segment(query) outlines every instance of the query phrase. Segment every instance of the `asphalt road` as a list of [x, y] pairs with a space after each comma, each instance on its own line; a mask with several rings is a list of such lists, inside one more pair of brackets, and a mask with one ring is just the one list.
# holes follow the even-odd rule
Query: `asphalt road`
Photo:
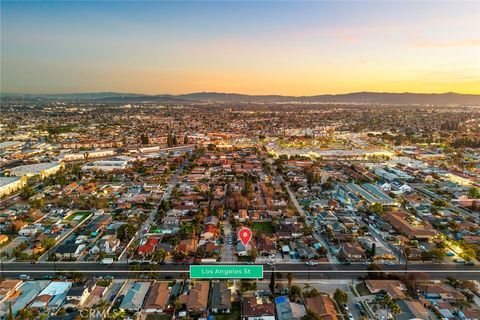
[[[49, 262], [36, 264], [13, 262], [3, 263], [3, 273], [5, 277], [16, 277], [21, 274], [25, 274], [35, 278], [40, 278], [47, 275], [53, 275], [60, 272], [79, 272], [91, 276], [113, 276], [117, 278], [131, 278], [140, 273], [153, 275], [161, 277], [179, 277], [188, 272], [190, 266], [173, 264], [155, 265], [128, 265], [123, 262], [118, 262], [111, 265], [103, 265], [93, 262], [58, 262], [54, 264]], [[321, 264], [312, 266], [290, 263], [288, 264], [276, 264], [274, 271], [269, 265], [264, 265], [264, 278], [268, 278], [271, 272], [280, 273], [285, 276], [291, 272], [296, 279], [354, 279], [367, 276], [370, 272], [367, 265], [359, 264], [352, 265], [330, 264]], [[425, 264], [410, 266], [406, 271], [404, 266], [381, 265], [382, 272], [404, 276], [407, 273], [420, 273], [433, 280], [440, 280], [452, 277], [459, 279], [478, 279], [480, 275], [480, 266]]]

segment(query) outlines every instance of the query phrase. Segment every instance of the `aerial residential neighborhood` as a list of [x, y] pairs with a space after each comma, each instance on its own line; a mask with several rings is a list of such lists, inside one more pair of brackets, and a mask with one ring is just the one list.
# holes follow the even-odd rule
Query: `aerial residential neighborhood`
[[[87, 130], [73, 123], [81, 123], [85, 113], [64, 107], [67, 115], [56, 124], [42, 124], [52, 113], [62, 117], [61, 113], [37, 105], [35, 123], [23, 124], [21, 119], [28, 119], [29, 109], [17, 107], [12, 100], [5, 107], [6, 122], [2, 126], [2, 193], [1, 208], [2, 314], [28, 318], [31, 313], [51, 317], [76, 317], [87, 312], [107, 312], [111, 317], [152, 319], [165, 318], [314, 319], [371, 318], [420, 319], [476, 319], [480, 311], [477, 304], [479, 285], [476, 275], [480, 247], [478, 154], [475, 149], [454, 147], [456, 133], [447, 131], [452, 150], [447, 153], [434, 136], [420, 136], [433, 141], [428, 144], [411, 142], [414, 136], [394, 135], [402, 142], [389, 145], [392, 133], [383, 134], [376, 130], [388, 130], [388, 121], [374, 131], [353, 130], [352, 123], [337, 110], [336, 117], [321, 127], [293, 129], [295, 122], [283, 120], [283, 106], [276, 113], [278, 126], [256, 126], [264, 114], [262, 105], [239, 117], [227, 108], [212, 106], [210, 117], [192, 126], [198, 108], [195, 104], [175, 107], [183, 125], [155, 126], [169, 121], [170, 106], [151, 105], [110, 107], [104, 106], [97, 122], [90, 122]], [[197, 265], [263, 265], [263, 279], [196, 279], [189, 276], [188, 266]], [[467, 120], [466, 132], [478, 130], [477, 111], [473, 108], [451, 116]], [[230, 121], [214, 131], [201, 129], [218, 117], [229, 117]], [[146, 113], [150, 114], [137, 129], [123, 119], [135, 115], [140, 118]], [[252, 238], [246, 245], [239, 239], [239, 230], [245, 227], [252, 231]], [[442, 121], [417, 124], [420, 131], [442, 126]], [[371, 117], [385, 117], [388, 109], [371, 113]], [[82, 110], [98, 113], [97, 106], [81, 106]], [[105, 114], [116, 121], [114, 125], [102, 123]], [[119, 141], [117, 146], [102, 146], [102, 141]], [[321, 116], [306, 106], [309, 117]], [[442, 108], [440, 118], [450, 116]], [[33, 149], [37, 151], [25, 157], [25, 151]], [[459, 278], [456, 270], [468, 271]], [[8, 120], [19, 119], [14, 127]], [[76, 118], [71, 125], [62, 124]], [[348, 270], [364, 270], [349, 274]], [[45, 272], [32, 274], [37, 269]]]
[[480, 320], [480, 1], [329, 1], [201, 1], [64, 1], [0, 0], [0, 320]]

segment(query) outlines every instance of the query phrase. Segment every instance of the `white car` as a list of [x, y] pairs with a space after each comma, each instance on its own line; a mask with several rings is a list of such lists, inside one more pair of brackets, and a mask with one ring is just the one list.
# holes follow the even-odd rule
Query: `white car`
[[352, 314], [350, 312], [348, 315], [348, 320], [354, 320], [354, 318]]
[[318, 262], [311, 261], [307, 261], [306, 263], [305, 261], [305, 264], [311, 266], [318, 265]]

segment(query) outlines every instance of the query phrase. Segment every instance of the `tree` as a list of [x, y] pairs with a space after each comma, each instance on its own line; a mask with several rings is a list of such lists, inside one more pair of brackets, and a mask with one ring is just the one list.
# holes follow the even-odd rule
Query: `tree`
[[447, 202], [443, 200], [439, 199], [437, 199], [433, 201], [432, 204], [437, 207], [445, 207], [447, 204]]
[[420, 257], [422, 261], [427, 261], [432, 260], [432, 258], [433, 256], [431, 251], [422, 251], [421, 253], [421, 257]]
[[326, 257], [328, 253], [328, 250], [324, 247], [323, 246], [321, 247], [317, 250], [320, 256], [322, 257]]
[[476, 188], [477, 187], [473, 187], [469, 189], [469, 193], [468, 193], [470, 198], [473, 199], [479, 199], [480, 197], [480, 189]]
[[460, 286], [465, 289], [467, 289], [476, 294], [478, 294], [478, 290], [477, 287], [473, 281], [468, 280], [464, 280], [460, 282]]
[[274, 294], [275, 290], [274, 292], [275, 286], [275, 276], [274, 272], [271, 272], [271, 277], [270, 281], [269, 288], [272, 294]]
[[35, 191], [29, 186], [25, 186], [21, 191], [19, 195], [23, 200], [27, 200], [28, 199], [35, 194]]
[[384, 211], [383, 207], [381, 203], [373, 203], [375, 204], [370, 205], [368, 210], [372, 213], [379, 215], [382, 215]]
[[138, 226], [133, 224], [134, 223], [128, 223], [119, 227], [117, 231], [117, 236], [119, 240], [123, 241], [128, 240], [128, 238], [133, 236], [137, 231], [138, 230]]
[[391, 297], [387, 294], [386, 293], [380, 301], [380, 305], [385, 308], [389, 306], [392, 302], [392, 301]]
[[300, 296], [302, 292], [300, 287], [296, 285], [292, 285], [289, 290], [289, 296], [291, 300], [295, 300]]
[[95, 308], [98, 312], [99, 310], [102, 315], [107, 311], [107, 310], [110, 304], [106, 300], [102, 299], [96, 304]]
[[45, 204], [45, 203], [44, 199], [40, 198], [34, 198], [36, 199], [32, 199], [28, 202], [31, 208], [34, 209], [42, 210], [44, 208]]
[[163, 263], [167, 255], [167, 252], [162, 248], [158, 249], [160, 250], [155, 251], [153, 258], [154, 261], [158, 263]]
[[242, 279], [241, 281], [240, 279], [240, 284], [239, 289], [240, 287], [240, 292], [243, 293], [247, 291], [254, 290], [256, 290], [257, 286], [255, 281], [245, 280], [247, 279]]
[[303, 295], [304, 298], [308, 298], [315, 297], [320, 295], [320, 292], [315, 288], [310, 288], [309, 290], [304, 292]]
[[149, 138], [147, 133], [143, 133], [142, 131], [140, 138], [142, 144], [144, 145], [149, 144]]
[[300, 319], [303, 320], [321, 320], [322, 318], [317, 314], [311, 310], [309, 309], [307, 309], [307, 311], [305, 315]]
[[24, 308], [18, 311], [17, 315], [17, 319], [22, 320], [28, 320], [33, 319], [34, 315], [32, 309], [27, 307], [28, 308]]
[[390, 309], [392, 313], [397, 314], [401, 313], [401, 309], [400, 305], [396, 303], [393, 303], [389, 305], [389, 309]]
[[464, 310], [469, 307], [470, 307], [470, 302], [466, 299], [457, 299], [455, 303], [460, 310]]
[[346, 304], [348, 301], [348, 297], [347, 293], [342, 290], [338, 288], [335, 291], [333, 296], [335, 301], [339, 304]]
[[42, 245], [47, 251], [53, 247], [56, 243], [56, 242], [55, 238], [47, 238], [43, 240], [42, 241]]
[[442, 249], [438, 248], [434, 248], [430, 250], [430, 252], [433, 258], [438, 261], [443, 261], [443, 260], [445, 256], [445, 251]]

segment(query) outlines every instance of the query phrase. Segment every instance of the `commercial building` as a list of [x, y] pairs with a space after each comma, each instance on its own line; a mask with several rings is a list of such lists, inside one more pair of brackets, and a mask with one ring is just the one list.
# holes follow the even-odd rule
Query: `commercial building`
[[59, 156], [59, 160], [68, 161], [78, 161], [104, 157], [113, 156], [115, 155], [115, 150], [111, 149], [104, 149], [102, 150], [95, 150], [85, 151], [74, 153], [68, 153], [62, 154]]
[[21, 189], [26, 186], [27, 182], [27, 178], [25, 176], [21, 177], [0, 177], [0, 197], [3, 197], [13, 193], [20, 190]]
[[82, 167], [83, 170], [102, 171], [108, 171], [123, 170], [127, 168], [129, 163], [134, 158], [124, 157], [116, 157], [118, 158], [114, 158], [107, 160], [102, 160], [91, 162], [87, 164]]
[[56, 173], [65, 168], [63, 162], [54, 162], [50, 163], [40, 163], [20, 166], [13, 168], [9, 170], [9, 176], [20, 177], [25, 176], [28, 178], [35, 176], [39, 176], [41, 180]]

